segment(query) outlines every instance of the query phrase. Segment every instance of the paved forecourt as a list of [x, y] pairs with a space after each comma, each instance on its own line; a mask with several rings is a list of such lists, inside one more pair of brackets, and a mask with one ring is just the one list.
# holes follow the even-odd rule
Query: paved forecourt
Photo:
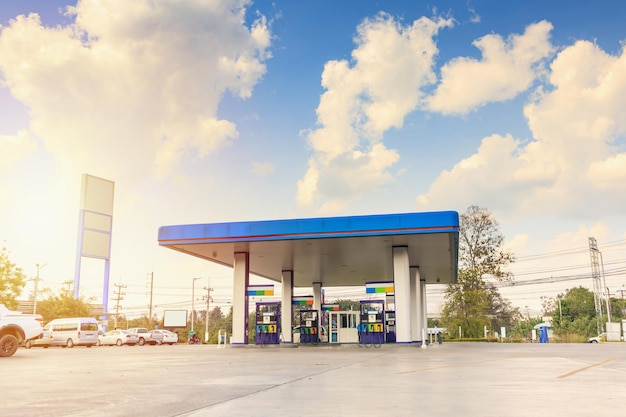
[[413, 415], [436, 416], [535, 416], [539, 415], [614, 416], [624, 409], [626, 398], [626, 344], [567, 344], [446, 343], [423, 348], [416, 346], [383, 345], [379, 348], [360, 348], [355, 345], [331, 347], [320, 345], [295, 348], [265, 347], [218, 348], [214, 345], [197, 345], [29, 349], [20, 349], [13, 357], [0, 359], [3, 377], [0, 381], [0, 416], [68, 416], [179, 416], [192, 417], [215, 416], [402, 416]]

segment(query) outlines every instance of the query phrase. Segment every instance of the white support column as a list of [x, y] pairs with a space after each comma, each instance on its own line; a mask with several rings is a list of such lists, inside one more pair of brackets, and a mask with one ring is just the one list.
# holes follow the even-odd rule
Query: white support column
[[411, 343], [411, 331], [410, 282], [409, 265], [408, 246], [393, 247], [394, 295], [395, 293], [395, 305], [396, 343]]
[[322, 283], [320, 282], [314, 282], [312, 287], [313, 291], [314, 302], [313, 307], [314, 310], [318, 310], [319, 314], [321, 314], [322, 302]]
[[425, 305], [425, 281], [421, 281], [420, 272], [418, 268], [416, 276], [416, 298], [418, 303], [417, 308], [417, 314], [416, 321], [419, 328], [418, 331], [418, 336], [420, 341], [424, 342], [424, 335], [427, 330], [425, 315], [426, 306]]
[[247, 290], [249, 279], [249, 253], [246, 252], [234, 253], [233, 284], [233, 311], [232, 334], [232, 344], [247, 344], [247, 329], [248, 303]]
[[412, 342], [422, 341], [422, 325], [421, 312], [422, 314], [421, 305], [422, 301], [421, 294], [421, 287], [420, 282], [419, 267], [410, 267], [410, 271], [411, 313], [411, 324]]
[[420, 278], [421, 298], [421, 307], [422, 315], [421, 319], [422, 325], [425, 330], [426, 335], [428, 331], [427, 312], [427, 308], [426, 285], [426, 280]]
[[287, 270], [282, 272], [282, 285], [281, 308], [281, 315], [280, 319], [282, 340], [283, 343], [293, 343], [293, 337], [292, 331], [293, 313], [292, 299], [293, 293], [293, 271]]

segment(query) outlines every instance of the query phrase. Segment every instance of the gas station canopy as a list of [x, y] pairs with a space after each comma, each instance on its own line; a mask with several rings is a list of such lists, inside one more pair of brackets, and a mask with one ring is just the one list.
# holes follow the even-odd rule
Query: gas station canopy
[[310, 287], [314, 283], [321, 283], [323, 287], [342, 286], [359, 286], [369, 282], [393, 281], [393, 247], [408, 247], [410, 267], [419, 267], [421, 280], [425, 279], [427, 284], [444, 284], [455, 283], [457, 278], [459, 214], [453, 211], [435, 212], [302, 219], [161, 226], [158, 232], [159, 245], [226, 266], [233, 267], [235, 253], [245, 252], [249, 254], [250, 273], [280, 283], [283, 270], [293, 271], [293, 283], [295, 287]]

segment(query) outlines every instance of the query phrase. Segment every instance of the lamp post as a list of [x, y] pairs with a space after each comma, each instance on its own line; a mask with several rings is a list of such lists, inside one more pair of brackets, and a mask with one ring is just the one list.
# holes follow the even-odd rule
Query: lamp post
[[191, 317], [191, 332], [195, 331], [194, 330], [194, 311], [195, 291], [195, 281], [202, 278], [198, 277], [197, 277], [192, 279], [192, 298]]
[[607, 314], [608, 322], [611, 323], [611, 310], [610, 291], [608, 287], [605, 287], [607, 294], [606, 302]]
[[36, 265], [37, 271], [37, 273], [34, 284], [33, 299], [34, 297], [33, 310], [33, 314], [36, 314], [37, 304], [38, 283], [40, 279], [39, 276], [40, 269], [41, 269], [47, 265], [47, 263], [42, 265], [41, 266], [38, 262]]
[[210, 293], [211, 295], [212, 288], [210, 288], [210, 278], [209, 276], [208, 283], [208, 287], [204, 288], [207, 290], [206, 300], [206, 304], [205, 325], [205, 343], [208, 343], [209, 335], [209, 327], [208, 323], [209, 317], [209, 308], [211, 297]]

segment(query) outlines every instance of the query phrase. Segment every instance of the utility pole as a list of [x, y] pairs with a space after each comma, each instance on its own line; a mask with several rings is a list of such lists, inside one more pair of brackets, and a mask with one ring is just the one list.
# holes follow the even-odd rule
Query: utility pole
[[594, 292], [594, 300], [596, 315], [600, 318], [597, 322], [597, 330], [599, 335], [604, 325], [601, 323], [603, 322], [602, 303], [603, 294], [602, 287], [603, 287], [601, 279], [602, 278], [600, 266], [600, 252], [598, 249], [596, 238], [592, 237], [588, 238], [591, 262], [592, 277]]
[[114, 328], [118, 328], [118, 319], [120, 306], [120, 302], [124, 299], [125, 292], [121, 292], [123, 291], [121, 290], [126, 288], [126, 285], [116, 284], [113, 285], [117, 288], [115, 289], [114, 293], [116, 297], [116, 304], [114, 324]]
[[47, 265], [47, 263], [42, 265], [38, 263], [36, 264], [37, 272], [36, 277], [34, 280], [34, 287], [33, 296], [34, 300], [33, 305], [33, 314], [36, 314], [37, 304], [38, 289], [38, 285], [40, 278], [39, 274], [41, 269]]
[[206, 299], [206, 305], [205, 326], [205, 343], [208, 343], [209, 335], [209, 330], [208, 332], [209, 324], [208, 326], [209, 312], [209, 308], [211, 297], [211, 291], [213, 290], [210, 286], [210, 278], [209, 276], [208, 286], [204, 288], [207, 292]]
[[67, 286], [65, 293], [66, 296], [69, 296], [72, 291], [71, 292], [71, 288], [74, 282], [70, 280], [66, 281], [65, 280], [62, 284]]
[[152, 272], [147, 275], [150, 275], [150, 289], [149, 300], [150, 298], [149, 305], [149, 322], [152, 323], [152, 317], [153, 297], [153, 291], [154, 273]]
[[201, 277], [197, 277], [192, 279], [192, 296], [191, 315], [191, 331], [192, 335], [194, 331], [194, 317], [195, 289], [195, 281], [199, 279], [201, 279]]

